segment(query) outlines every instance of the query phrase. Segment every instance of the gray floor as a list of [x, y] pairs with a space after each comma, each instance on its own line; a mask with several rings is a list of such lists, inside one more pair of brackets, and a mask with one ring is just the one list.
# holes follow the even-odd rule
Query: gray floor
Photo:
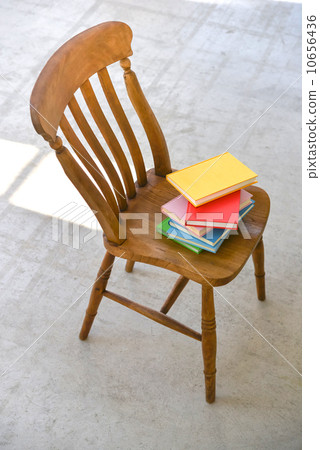
[[[1, 41], [0, 118], [1, 167], [0, 186], [1, 362], [0, 447], [11, 449], [297, 449], [301, 446], [301, 273], [300, 140], [300, 32], [301, 4], [272, 1], [91, 1], [13, 0], [0, 6]], [[259, 185], [269, 192], [272, 204], [270, 219], [265, 234], [267, 300], [263, 303], [256, 299], [252, 262], [248, 263], [236, 280], [216, 292], [218, 347], [217, 398], [213, 406], [205, 403], [200, 344], [163, 328], [112, 302], [103, 302], [88, 341], [82, 343], [77, 337], [93, 280], [103, 255], [101, 232], [77, 249], [52, 240], [52, 216], [59, 216], [60, 207], [81, 201], [61, 172], [53, 153], [33, 131], [29, 117], [28, 99], [37, 74], [53, 51], [70, 37], [88, 27], [106, 20], [122, 20], [132, 27], [134, 35], [132, 64], [166, 135], [174, 167], [179, 168], [213, 156], [228, 149], [259, 174]], [[116, 261], [110, 284], [124, 295], [159, 308], [177, 276], [172, 273], [139, 264], [130, 275], [124, 273], [124, 260]], [[172, 310], [174, 317], [198, 329], [200, 325], [200, 286], [190, 282]], [[151, 165], [150, 151], [146, 148], [147, 164]]]

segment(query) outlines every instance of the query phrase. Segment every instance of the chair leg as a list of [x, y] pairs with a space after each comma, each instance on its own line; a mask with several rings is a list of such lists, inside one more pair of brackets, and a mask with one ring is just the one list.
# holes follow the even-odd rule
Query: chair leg
[[265, 283], [264, 260], [264, 246], [262, 236], [258, 244], [252, 254], [254, 265], [255, 272], [256, 282], [257, 293], [258, 299], [262, 301], [265, 300]]
[[125, 268], [125, 271], [129, 273], [132, 272], [134, 265], [135, 262], [130, 260], [127, 260]]
[[107, 252], [103, 260], [100, 268], [97, 275], [97, 278], [93, 286], [88, 306], [84, 320], [82, 326], [79, 337], [81, 340], [85, 340], [89, 334], [90, 330], [98, 309], [103, 296], [103, 293], [105, 289], [110, 276], [115, 256], [114, 256]]
[[167, 314], [175, 302], [186, 285], [188, 283], [189, 279], [183, 276], [180, 276], [176, 282], [168, 297], [162, 307], [160, 311], [164, 314]]
[[205, 283], [202, 287], [202, 350], [204, 365], [206, 400], [209, 403], [213, 403], [215, 399], [216, 366], [216, 328], [215, 313], [213, 293], [213, 287]]

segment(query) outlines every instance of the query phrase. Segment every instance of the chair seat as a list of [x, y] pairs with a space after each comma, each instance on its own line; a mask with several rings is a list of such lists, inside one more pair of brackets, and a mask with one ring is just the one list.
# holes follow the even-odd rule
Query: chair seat
[[191, 280], [201, 283], [207, 280], [214, 286], [224, 285], [232, 280], [240, 271], [258, 243], [266, 224], [269, 212], [270, 204], [269, 197], [263, 189], [253, 186], [246, 188], [248, 192], [252, 193], [255, 204], [254, 208], [247, 214], [243, 220], [250, 237], [245, 239], [239, 230], [237, 235], [231, 235], [222, 245], [216, 254], [206, 251], [196, 254], [177, 243], [165, 237], [155, 233], [155, 213], [160, 213], [162, 205], [178, 195], [178, 191], [169, 184], [165, 178], [156, 176], [153, 169], [147, 172], [148, 184], [143, 187], [136, 186], [137, 192], [136, 197], [130, 200], [126, 213], [149, 213], [149, 229], [147, 234], [134, 234], [130, 230], [140, 229], [142, 225], [141, 219], [133, 219], [127, 220], [127, 240], [120, 245], [109, 242], [104, 235], [104, 243], [107, 250], [112, 254], [116, 256], [165, 268], [183, 275]]

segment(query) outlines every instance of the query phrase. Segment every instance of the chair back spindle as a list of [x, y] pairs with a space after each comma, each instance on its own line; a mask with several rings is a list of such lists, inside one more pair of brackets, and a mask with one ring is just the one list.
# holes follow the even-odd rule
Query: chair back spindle
[[106, 68], [102, 68], [98, 73], [99, 80], [110, 107], [121, 131], [124, 137], [132, 158], [136, 172], [139, 186], [144, 186], [147, 182], [145, 166], [139, 145], [128, 120], [122, 107], [114, 88], [108, 72]]
[[127, 204], [125, 194], [122, 183], [119, 176], [112, 163], [88, 122], [78, 103], [74, 97], [72, 97], [68, 105], [69, 108], [82, 134], [95, 155], [101, 164], [105, 172], [108, 176], [112, 185], [114, 188], [116, 197], [119, 205], [119, 209], [122, 210], [126, 209]]
[[124, 77], [129, 98], [137, 113], [144, 128], [149, 141], [153, 156], [155, 167], [155, 171], [156, 175], [163, 176], [171, 172], [171, 167], [169, 153], [163, 133], [157, 120], [151, 108], [144, 95], [135, 73], [131, 69], [131, 63], [129, 58], [125, 58], [119, 62], [124, 71]]

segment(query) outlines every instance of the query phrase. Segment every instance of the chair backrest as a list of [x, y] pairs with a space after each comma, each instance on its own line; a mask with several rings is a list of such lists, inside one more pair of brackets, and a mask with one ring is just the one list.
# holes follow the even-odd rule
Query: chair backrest
[[[139, 186], [144, 186], [147, 182], [145, 166], [139, 145], [114, 88], [106, 67], [118, 61], [123, 69], [127, 93], [146, 133], [153, 155], [155, 173], [161, 177], [171, 172], [170, 160], [166, 143], [162, 131], [142, 91], [135, 74], [131, 69], [131, 63], [128, 57], [132, 55], [131, 45], [132, 32], [127, 24], [119, 22], [105, 22], [76, 35], [57, 50], [44, 67], [37, 80], [31, 95], [30, 104], [32, 122], [36, 131], [56, 150], [56, 154], [66, 174], [81, 194], [91, 209], [96, 211], [96, 215], [108, 240], [120, 244], [124, 240], [119, 238], [119, 212], [126, 209], [128, 200], [136, 196], [136, 190], [129, 164], [124, 152], [99, 103], [89, 78], [96, 73], [111, 110], [121, 131], [132, 158]], [[75, 92], [80, 90], [89, 111], [103, 139], [109, 148], [117, 167], [111, 161], [93, 129], [76, 99]], [[91, 150], [83, 144], [65, 114], [67, 106]], [[71, 152], [66, 148], [57, 133], [59, 126], [70, 146]], [[89, 153], [93, 151], [100, 164], [98, 165]]]

